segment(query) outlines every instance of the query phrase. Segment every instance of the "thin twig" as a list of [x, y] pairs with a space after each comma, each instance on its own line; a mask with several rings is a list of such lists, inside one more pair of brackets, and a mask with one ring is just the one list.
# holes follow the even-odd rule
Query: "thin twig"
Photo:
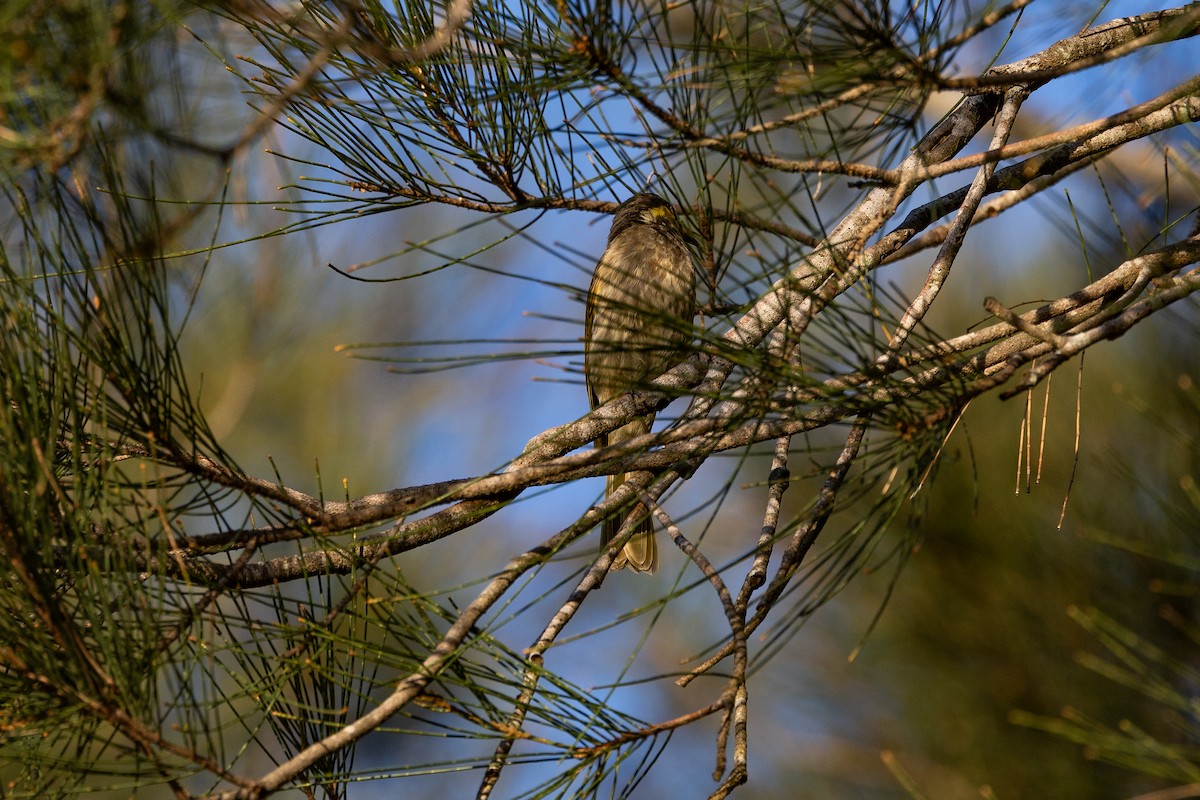
[[734, 766], [729, 777], [737, 776], [736, 782], [730, 785], [738, 785], [746, 780], [747, 685], [746, 680], [748, 661], [744, 610], [738, 608], [720, 574], [696, 546], [688, 540], [670, 517], [647, 492], [640, 492], [641, 499], [652, 511], [655, 517], [673, 539], [681, 551], [690, 558], [717, 594], [730, 628], [734, 659], [734, 666], [725, 694], [732, 694], [734, 699], [719, 729], [717, 745], [717, 763], [713, 779], [718, 779], [725, 770], [725, 756], [728, 732], [732, 726], [735, 735]]
[[[790, 581], [828, 520], [841, 487], [855, 461], [870, 418], [864, 416], [856, 420], [848, 435], [846, 443], [811, 507], [807, 511], [784, 552], [782, 561], [773, 580], [759, 601], [756, 614], [746, 621], [744, 632], [747, 637], [759, 626]], [[734, 642], [728, 642], [714, 654], [675, 682], [684, 687], [735, 651]]]

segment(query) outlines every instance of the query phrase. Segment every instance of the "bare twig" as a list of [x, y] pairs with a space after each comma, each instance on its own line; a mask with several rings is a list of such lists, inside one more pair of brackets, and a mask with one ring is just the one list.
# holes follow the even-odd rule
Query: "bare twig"
[[[831, 514], [838, 494], [856, 457], [866, 431], [869, 418], [861, 416], [852, 427], [845, 445], [812, 506], [806, 513], [784, 552], [782, 561], [773, 579], [760, 599], [755, 615], [745, 622], [744, 635], [749, 636], [762, 622], [797, 570]], [[675, 682], [679, 685], [685, 686], [736, 651], [734, 643], [730, 641], [710, 657]]]

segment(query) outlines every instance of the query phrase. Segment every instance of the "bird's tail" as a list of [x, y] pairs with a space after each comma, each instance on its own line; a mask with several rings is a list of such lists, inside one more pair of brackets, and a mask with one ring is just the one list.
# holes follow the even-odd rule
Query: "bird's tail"
[[[651, 517], [647, 515], [638, 525], [636, 531], [624, 547], [622, 552], [613, 563], [612, 570], [618, 570], [626, 566], [637, 572], [652, 573], [658, 568], [658, 551]], [[605, 520], [602, 529], [602, 546], [607, 547], [616, 536], [627, 515], [623, 514]], [[626, 479], [626, 474], [621, 473], [608, 476], [607, 481], [606, 497], [611, 496]], [[645, 507], [639, 504], [632, 507], [631, 513], [642, 513]]]

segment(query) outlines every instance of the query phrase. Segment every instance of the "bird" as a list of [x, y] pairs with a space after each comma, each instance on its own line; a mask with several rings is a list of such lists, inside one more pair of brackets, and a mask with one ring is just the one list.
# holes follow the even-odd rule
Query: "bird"
[[[692, 339], [691, 324], [696, 312], [696, 265], [672, 205], [656, 194], [646, 192], [633, 195], [618, 207], [614, 215], [605, 250], [595, 268], [587, 297], [584, 340], [584, 375], [592, 410], [628, 392], [643, 387], [682, 360]], [[658, 552], [651, 518], [647, 515], [611, 566], [613, 572], [627, 566], [636, 572], [653, 573], [658, 566]], [[614, 445], [650, 432], [654, 413], [637, 418], [595, 440], [596, 448]], [[608, 518], [602, 525], [602, 547], [607, 547], [621, 527], [622, 516]], [[628, 476], [622, 473], [608, 475], [605, 497], [611, 496]]]

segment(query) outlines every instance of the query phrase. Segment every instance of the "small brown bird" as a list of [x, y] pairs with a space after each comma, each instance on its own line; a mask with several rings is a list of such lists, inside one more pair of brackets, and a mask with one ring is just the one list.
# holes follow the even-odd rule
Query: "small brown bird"
[[[691, 326], [695, 311], [695, 264], [671, 205], [653, 193], [639, 193], [626, 201], [616, 210], [605, 251], [595, 268], [586, 306], [584, 371], [592, 409], [632, 390], [640, 388], [681, 361], [692, 338]], [[612, 566], [615, 571], [627, 565], [638, 572], [652, 572], [657, 568], [658, 556], [651, 518], [645, 518]], [[636, 419], [596, 440], [596, 448], [616, 444], [650, 432], [654, 414]], [[603, 546], [607, 546], [616, 535], [623, 520], [619, 515], [603, 522]], [[626, 480], [625, 474], [608, 475], [606, 498]]]

